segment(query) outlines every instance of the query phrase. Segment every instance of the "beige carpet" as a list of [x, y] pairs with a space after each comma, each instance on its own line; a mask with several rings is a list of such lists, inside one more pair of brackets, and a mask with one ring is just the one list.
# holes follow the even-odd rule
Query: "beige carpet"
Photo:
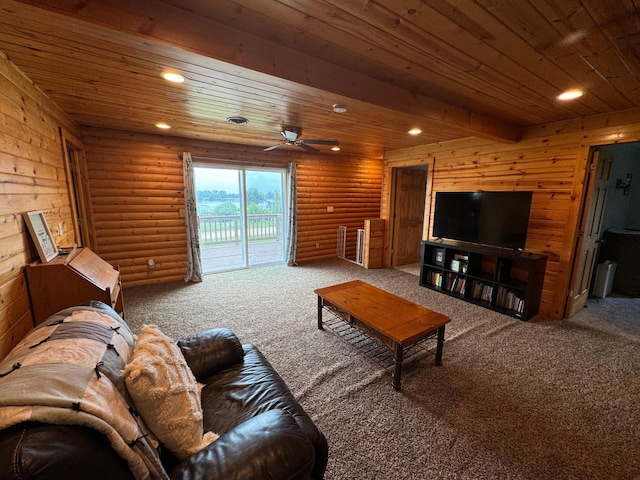
[[[640, 479], [640, 342], [637, 336], [600, 319], [593, 308], [584, 309], [573, 320], [522, 322], [420, 287], [416, 276], [395, 269], [367, 270], [349, 262], [333, 259], [294, 267], [274, 266], [207, 276], [201, 284], [177, 283], [128, 289], [124, 292], [127, 320], [137, 332], [141, 323], [155, 323], [175, 339], [210, 327], [227, 326], [234, 330], [242, 341], [254, 343], [263, 351], [328, 438], [330, 455], [326, 479], [357, 479]], [[316, 329], [317, 300], [312, 289], [358, 278], [452, 317], [447, 329], [442, 368], [434, 366], [432, 355], [417, 355], [404, 367], [402, 392], [391, 389], [391, 367], [330, 332]]]
[[401, 271], [414, 275], [419, 276], [420, 274], [420, 266], [421, 266], [420, 262], [416, 263], [404, 265], [403, 265], [395, 267], [394, 268]]

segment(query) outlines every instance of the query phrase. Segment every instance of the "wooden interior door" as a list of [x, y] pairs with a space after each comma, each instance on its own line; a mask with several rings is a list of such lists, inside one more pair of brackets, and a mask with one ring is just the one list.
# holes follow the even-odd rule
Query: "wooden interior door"
[[398, 169], [396, 177], [392, 249], [391, 266], [399, 266], [418, 262], [420, 258], [420, 247], [422, 239], [427, 177], [427, 171], [423, 169]]
[[96, 242], [89, 183], [89, 179], [83, 142], [62, 127], [60, 130], [64, 159], [65, 157], [67, 182], [70, 198], [74, 231], [74, 241], [65, 246], [71, 246], [75, 244], [79, 246], [85, 246], [96, 249]]
[[583, 208], [574, 264], [572, 279], [573, 288], [571, 292], [565, 313], [567, 317], [571, 317], [585, 305], [588, 298], [592, 278], [597, 260], [600, 235], [609, 180], [613, 159], [609, 153], [595, 150], [591, 153], [590, 170], [588, 176], [586, 193]]

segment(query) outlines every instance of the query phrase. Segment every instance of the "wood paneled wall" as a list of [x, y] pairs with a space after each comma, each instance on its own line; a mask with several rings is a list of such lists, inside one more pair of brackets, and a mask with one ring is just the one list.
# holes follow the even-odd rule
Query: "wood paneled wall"
[[[33, 325], [23, 266], [39, 258], [21, 215], [26, 211], [42, 210], [58, 245], [72, 243], [74, 232], [59, 128], [63, 126], [72, 132], [78, 133], [78, 127], [39, 90], [4, 55], [0, 53], [0, 183], [2, 200], [0, 204], [0, 359], [5, 356]], [[62, 224], [63, 234], [58, 235], [58, 224]]]
[[[337, 225], [347, 225], [353, 233], [352, 248], [355, 253], [355, 228], [362, 228], [365, 218], [379, 217], [382, 162], [331, 155], [308, 156], [288, 149], [266, 152], [259, 148], [228, 144], [218, 144], [163, 135], [151, 135], [85, 127], [82, 132], [87, 160], [95, 226], [96, 252], [121, 270], [123, 285], [128, 286], [183, 279], [186, 269], [186, 236], [184, 220], [179, 215], [179, 209], [184, 208], [182, 163], [177, 154], [189, 150], [196, 161], [257, 167], [285, 167], [291, 160], [297, 163], [298, 207], [298, 227], [297, 262], [303, 262], [336, 255]], [[153, 258], [156, 266], [151, 270], [146, 267], [148, 258]], [[328, 213], [326, 206], [334, 206], [334, 213]]]
[[[526, 130], [522, 141], [516, 144], [506, 144], [470, 139], [389, 152], [385, 157], [382, 217], [388, 218], [390, 207], [390, 181], [392, 168], [429, 164], [431, 194], [427, 199], [426, 211], [430, 212], [435, 201], [435, 191], [514, 190], [533, 190], [533, 196], [526, 250], [548, 255], [541, 309], [541, 315], [554, 319], [563, 318], [565, 302], [570, 288], [570, 274], [578, 230], [578, 218], [590, 147], [640, 139], [639, 110], [632, 110], [613, 114], [543, 126]], [[427, 214], [424, 239], [428, 238], [431, 231], [431, 217]]]

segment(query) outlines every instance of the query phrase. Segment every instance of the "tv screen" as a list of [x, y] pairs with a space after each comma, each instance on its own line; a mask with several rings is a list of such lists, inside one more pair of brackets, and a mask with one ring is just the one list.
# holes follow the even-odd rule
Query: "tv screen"
[[433, 230], [433, 237], [457, 240], [512, 249], [524, 249], [526, 241], [532, 195], [531, 191], [524, 192], [437, 192], [434, 215]]

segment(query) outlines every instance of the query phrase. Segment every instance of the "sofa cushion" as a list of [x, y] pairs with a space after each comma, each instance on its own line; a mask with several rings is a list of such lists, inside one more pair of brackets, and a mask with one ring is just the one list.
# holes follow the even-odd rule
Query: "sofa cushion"
[[202, 411], [199, 387], [180, 350], [172, 340], [161, 332], [156, 325], [143, 325], [134, 349], [132, 359], [124, 368], [123, 374], [128, 391], [138, 412], [154, 435], [177, 457], [182, 460], [197, 452], [217, 438], [216, 434], [209, 432], [203, 435]]

